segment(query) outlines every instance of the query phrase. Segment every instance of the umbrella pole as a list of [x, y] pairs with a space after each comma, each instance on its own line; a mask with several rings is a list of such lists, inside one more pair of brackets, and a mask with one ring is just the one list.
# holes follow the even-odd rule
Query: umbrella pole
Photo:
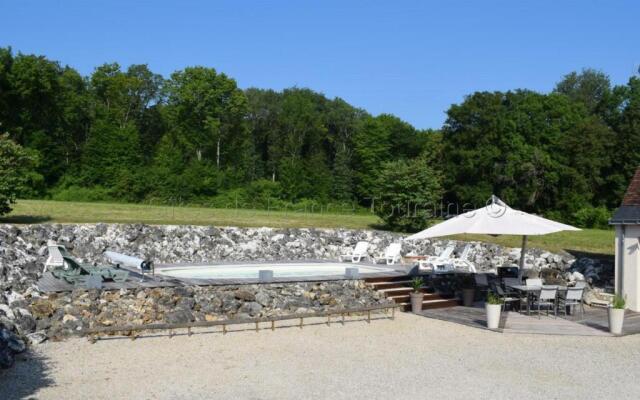
[[527, 241], [527, 235], [523, 235], [522, 241], [521, 252], [521, 256], [519, 264], [519, 268], [522, 270], [524, 268], [525, 256]]

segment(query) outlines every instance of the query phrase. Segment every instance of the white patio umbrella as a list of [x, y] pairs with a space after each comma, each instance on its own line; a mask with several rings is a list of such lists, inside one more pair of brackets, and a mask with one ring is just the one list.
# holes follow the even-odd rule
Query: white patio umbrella
[[512, 209], [497, 197], [492, 195], [489, 203], [484, 207], [464, 213], [410, 236], [405, 240], [414, 240], [460, 234], [519, 235], [523, 235], [520, 263], [520, 268], [524, 267], [524, 259], [526, 248], [527, 236], [536, 235], [543, 235], [563, 231], [577, 231], [581, 229], [517, 210]]

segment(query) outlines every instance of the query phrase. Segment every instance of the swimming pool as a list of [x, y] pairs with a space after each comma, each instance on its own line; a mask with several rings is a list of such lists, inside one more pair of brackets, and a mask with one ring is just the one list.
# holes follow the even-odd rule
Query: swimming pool
[[164, 267], [156, 269], [156, 273], [176, 278], [195, 279], [231, 279], [235, 280], [244, 279], [259, 279], [259, 271], [266, 270], [273, 271], [273, 278], [299, 278], [332, 277], [337, 278], [344, 277], [346, 273], [346, 268], [357, 268], [360, 275], [394, 272], [394, 269], [352, 263], [330, 262], [302, 262], [298, 263], [259, 263], [227, 265], [223, 264], [215, 265], [194, 265], [174, 267]]

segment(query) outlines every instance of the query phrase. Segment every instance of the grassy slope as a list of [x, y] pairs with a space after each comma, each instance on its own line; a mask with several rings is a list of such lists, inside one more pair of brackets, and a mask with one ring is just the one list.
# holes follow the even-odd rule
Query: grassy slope
[[[380, 222], [378, 218], [372, 215], [359, 215], [304, 213], [245, 210], [213, 209], [209, 208], [156, 206], [127, 204], [62, 202], [31, 200], [20, 200], [14, 207], [14, 211], [0, 222], [17, 223], [55, 222], [62, 223], [93, 223], [97, 222], [161, 224], [182, 224], [232, 226], [308, 227], [326, 228], [339, 227], [355, 229], [370, 229]], [[613, 240], [614, 234], [612, 230], [584, 230], [580, 232], [563, 232], [546, 236], [530, 237], [528, 246], [541, 248], [553, 251], [565, 250], [604, 254], [613, 254], [614, 250]], [[513, 236], [459, 235], [456, 239], [477, 240], [495, 243], [511, 247], [520, 247], [522, 238]]]
[[67, 223], [93, 223], [97, 222], [116, 223], [135, 223], [156, 224], [233, 226], [252, 227], [266, 226], [273, 227], [312, 227], [323, 228], [340, 227], [356, 229], [361, 228], [370, 228], [380, 220], [373, 215], [352, 215], [250, 210], [217, 209], [200, 207], [186, 207], [154, 206], [138, 204], [66, 202], [31, 200], [20, 200], [14, 206], [13, 212], [0, 221], [18, 223], [50, 222]]

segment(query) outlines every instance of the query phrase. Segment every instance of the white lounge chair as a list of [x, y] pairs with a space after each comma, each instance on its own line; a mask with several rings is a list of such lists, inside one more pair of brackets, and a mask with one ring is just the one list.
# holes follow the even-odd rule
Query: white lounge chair
[[454, 251], [455, 247], [454, 245], [450, 245], [442, 251], [439, 255], [435, 256], [429, 256], [427, 259], [418, 261], [420, 270], [432, 271], [434, 272], [440, 267], [441, 269], [445, 267]]
[[467, 244], [463, 250], [460, 257], [458, 258], [451, 257], [454, 249], [453, 245], [448, 246], [439, 256], [433, 256], [419, 262], [419, 268], [422, 269], [438, 273], [452, 272], [456, 270], [463, 270], [474, 273], [477, 271], [474, 264], [467, 260], [468, 257], [471, 251], [471, 244]]
[[467, 244], [461, 253], [460, 257], [452, 259], [452, 263], [455, 269], [459, 269], [466, 270], [472, 273], [476, 273], [476, 269], [474, 264], [469, 261], [468, 258], [471, 252], [471, 244]]
[[369, 242], [363, 241], [359, 241], [356, 245], [354, 249], [351, 254], [346, 254], [340, 255], [339, 260], [344, 262], [344, 259], [351, 259], [351, 263], [352, 262], [356, 263], [361, 261], [361, 259], [369, 257], [367, 252], [369, 247]]
[[385, 252], [380, 254], [379, 256], [374, 258], [374, 263], [384, 262], [388, 265], [392, 265], [396, 263], [401, 261], [401, 250], [402, 244], [398, 242], [392, 243], [386, 248]]

